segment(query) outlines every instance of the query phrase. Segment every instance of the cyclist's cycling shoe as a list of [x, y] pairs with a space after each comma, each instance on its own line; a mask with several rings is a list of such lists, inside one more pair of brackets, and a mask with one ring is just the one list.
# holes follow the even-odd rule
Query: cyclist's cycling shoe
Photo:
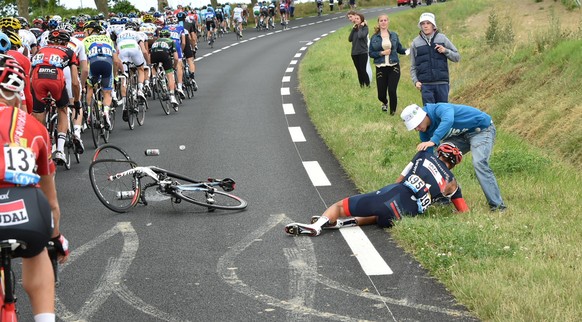
[[144, 93], [143, 90], [138, 90], [137, 94], [138, 98], [142, 100], [142, 101], [146, 101], [146, 98]]
[[171, 95], [170, 97], [170, 101], [174, 108], [176, 108], [179, 104], [176, 99], [174, 95]]
[[84, 146], [82, 141], [81, 138], [74, 135], [73, 138], [73, 143], [75, 148], [75, 152], [78, 154], [83, 154], [84, 152]]
[[65, 152], [59, 151], [58, 150], [54, 152], [53, 157], [54, 162], [60, 165], [65, 164], [66, 162], [66, 157], [64, 153]]
[[105, 129], [109, 130], [111, 127], [110, 117], [109, 113], [104, 113], [104, 121], [105, 119], [104, 125]]
[[193, 79], [192, 78], [193, 90], [196, 91], [198, 90], [198, 87], [196, 81]]
[[127, 109], [123, 109], [122, 113], [122, 117], [123, 121], [127, 122], [129, 118], [128, 117], [128, 111]]
[[288, 234], [297, 236], [302, 235], [307, 235], [311, 237], [313, 237], [318, 236], [321, 232], [321, 228], [318, 227], [313, 225], [309, 225], [298, 223], [292, 223], [285, 226], [285, 232]]
[[185, 95], [183, 91], [183, 90], [178, 88], [177, 90], [176, 88], [176, 91], [180, 96], [182, 100], [184, 100], [186, 96]]

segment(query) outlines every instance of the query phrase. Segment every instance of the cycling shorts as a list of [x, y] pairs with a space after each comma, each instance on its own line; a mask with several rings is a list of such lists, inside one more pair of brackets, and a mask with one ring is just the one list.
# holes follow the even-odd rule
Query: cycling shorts
[[195, 51], [193, 50], [191, 45], [190, 42], [189, 36], [186, 36], [186, 42], [184, 50], [184, 58], [188, 59], [189, 58], [195, 58]]
[[343, 201], [344, 210], [348, 216], [361, 217], [377, 216], [377, 224], [382, 227], [391, 227], [394, 220], [399, 220], [404, 215], [413, 216], [418, 214], [418, 206], [415, 200], [412, 200], [413, 194], [410, 189], [401, 184], [391, 184], [379, 190], [346, 198]]
[[287, 10], [284, 8], [280, 8], [279, 10], [281, 15], [287, 14], [286, 13]]
[[145, 63], [145, 59], [143, 54], [140, 48], [136, 47], [132, 48], [119, 49], [119, 57], [122, 62], [129, 62], [133, 63], [136, 67], [140, 67], [144, 65]]
[[26, 249], [17, 248], [15, 251], [15, 257], [20, 257], [29, 258], [38, 255], [47, 245], [53, 232], [53, 224], [51, 208], [40, 188], [29, 187], [0, 188], [0, 234], [3, 239], [16, 239], [26, 242]]
[[66, 107], [69, 103], [69, 97], [67, 91], [63, 70], [52, 66], [41, 67], [43, 66], [37, 68], [33, 71], [31, 85], [31, 90], [33, 98], [33, 112], [38, 113], [42, 113], [46, 111], [46, 103], [42, 100], [50, 95], [55, 100], [58, 107]]
[[150, 57], [152, 65], [156, 65], [160, 63], [162, 63], [163, 68], [166, 72], [167, 73], [173, 73], [174, 69], [173, 68], [173, 62], [172, 55], [171, 55], [167, 52], [162, 51], [158, 51], [156, 52], [152, 52]]
[[209, 31], [210, 31], [216, 28], [216, 26], [214, 22], [215, 21], [206, 21], [206, 30]]
[[95, 57], [90, 59], [89, 60], [89, 75], [88, 79], [89, 85], [94, 86], [100, 79], [100, 83], [103, 90], [112, 90], [114, 82], [113, 71], [113, 65], [112, 58], [100, 57]]

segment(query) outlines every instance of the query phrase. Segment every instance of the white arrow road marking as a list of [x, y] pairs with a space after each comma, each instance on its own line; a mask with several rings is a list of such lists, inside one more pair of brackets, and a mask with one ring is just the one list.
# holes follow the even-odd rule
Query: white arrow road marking
[[61, 265], [59, 271], [63, 270], [86, 252], [96, 247], [105, 241], [119, 233], [122, 234], [124, 242], [121, 253], [118, 258], [111, 257], [96, 287], [93, 291], [90, 297], [85, 303], [78, 313], [74, 313], [68, 309], [57, 296], [56, 301], [57, 314], [63, 321], [88, 321], [102, 306], [113, 293], [126, 303], [135, 309], [153, 317], [159, 320], [168, 321], [183, 321], [183, 319], [177, 319], [162, 311], [146, 303], [130, 291], [122, 282], [137, 252], [139, 245], [139, 240], [137, 234], [129, 222], [120, 222], [114, 227], [82, 246], [72, 251], [69, 259], [66, 264]]

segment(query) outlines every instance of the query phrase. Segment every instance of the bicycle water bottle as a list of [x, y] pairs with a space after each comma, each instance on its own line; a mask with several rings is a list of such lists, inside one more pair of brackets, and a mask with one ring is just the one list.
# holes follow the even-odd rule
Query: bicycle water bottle
[[116, 192], [116, 196], [118, 200], [122, 200], [133, 199], [133, 198], [135, 195], [135, 191], [131, 190], [132, 191], [120, 191]]
[[159, 156], [160, 154], [160, 153], [159, 149], [146, 149], [145, 151], [145, 155], [148, 156]]

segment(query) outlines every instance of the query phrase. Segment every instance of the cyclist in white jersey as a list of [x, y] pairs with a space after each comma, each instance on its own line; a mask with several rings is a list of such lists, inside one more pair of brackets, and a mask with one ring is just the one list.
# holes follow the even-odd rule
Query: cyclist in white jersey
[[241, 38], [242, 38], [243, 25], [242, 26], [243, 16], [243, 10], [240, 4], [237, 4], [237, 8], [236, 6], [233, 10], [233, 21], [235, 25], [239, 27], [239, 30]]
[[[134, 22], [128, 22], [125, 26], [126, 30], [120, 33], [117, 37], [117, 48], [120, 60], [124, 62], [131, 62], [137, 67], [138, 89], [138, 97], [145, 101], [146, 99], [143, 90], [145, 76], [144, 67], [146, 63], [145, 56], [147, 54], [144, 42], [148, 40], [144, 33], [138, 33], [139, 28], [139, 24]], [[127, 122], [128, 114], [126, 104], [126, 84], [123, 82], [121, 92], [122, 96], [123, 116], [123, 120]], [[123, 72], [127, 73], [130, 71], [126, 70]]]

